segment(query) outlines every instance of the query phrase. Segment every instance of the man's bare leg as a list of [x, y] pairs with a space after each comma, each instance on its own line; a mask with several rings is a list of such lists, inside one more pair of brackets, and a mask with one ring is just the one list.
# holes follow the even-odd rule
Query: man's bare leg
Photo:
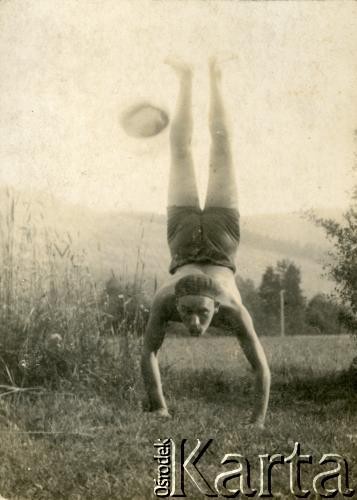
[[233, 163], [230, 141], [230, 135], [225, 111], [221, 93], [221, 71], [217, 62], [215, 59], [210, 59], [209, 64], [210, 92], [209, 125], [211, 137], [211, 144], [209, 170], [209, 179], [205, 207], [212, 206], [232, 208], [238, 208], [238, 198], [236, 178]]
[[[210, 107], [209, 124], [211, 136], [211, 144], [209, 172], [209, 182], [205, 206], [233, 208], [238, 209], [238, 197], [236, 177], [233, 164], [230, 141], [230, 136], [221, 93], [221, 70], [213, 58], [209, 63], [210, 85]], [[263, 348], [255, 331], [252, 319], [245, 307], [237, 301], [236, 307], [231, 310], [226, 319], [230, 328], [235, 332], [242, 348], [255, 374], [255, 393], [256, 401], [251, 421], [259, 427], [263, 427], [269, 399], [270, 385], [270, 372]]]
[[[199, 206], [199, 201], [196, 183], [191, 147], [193, 125], [192, 120], [192, 70], [189, 66], [175, 60], [169, 60], [165, 62], [172, 67], [178, 76], [179, 80], [179, 92], [175, 117], [172, 122], [170, 134], [171, 162], [168, 196], [168, 206]], [[166, 418], [170, 416], [167, 407], [162, 388], [158, 358], [158, 353], [164, 338], [167, 319], [163, 318], [163, 306], [159, 291], [155, 297], [151, 308], [150, 317], [146, 330], [141, 365], [146, 390], [148, 397], [149, 409], [153, 416]]]
[[173, 68], [179, 79], [179, 92], [175, 117], [172, 122], [170, 134], [171, 160], [171, 166], [169, 179], [168, 202], [168, 206], [199, 206], [199, 201], [195, 176], [193, 159], [191, 149], [193, 123], [192, 116], [192, 70], [190, 66], [172, 59], [164, 61]]

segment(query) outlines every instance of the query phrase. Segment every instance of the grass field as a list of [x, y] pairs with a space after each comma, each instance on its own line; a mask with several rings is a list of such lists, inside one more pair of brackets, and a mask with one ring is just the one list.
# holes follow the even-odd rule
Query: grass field
[[[241, 453], [252, 462], [252, 485], [256, 487], [258, 454], [291, 454], [296, 441], [301, 443], [302, 453], [311, 453], [315, 464], [303, 472], [303, 486], [310, 487], [315, 473], [322, 471], [316, 464], [324, 453], [339, 453], [351, 463], [357, 456], [357, 405], [352, 380], [346, 371], [355, 355], [355, 345], [348, 336], [324, 337], [262, 338], [272, 371], [271, 399], [265, 431], [256, 431], [245, 424], [253, 403], [252, 374], [234, 338], [208, 336], [198, 339], [167, 335], [161, 354], [162, 378], [172, 418], [163, 422], [142, 411], [143, 391], [140, 373], [141, 338], [148, 312], [141, 294], [145, 273], [139, 262], [133, 283], [125, 276], [119, 276], [113, 315], [110, 300], [93, 277], [85, 251], [78, 251], [70, 233], [58, 233], [47, 219], [45, 211], [38, 213], [8, 190], [0, 208], [0, 493], [6, 499], [123, 500], [152, 498], [157, 469], [153, 444], [159, 438], [171, 437], [177, 444], [185, 438], [192, 447], [198, 440], [215, 439], [200, 465], [211, 482], [220, 471], [219, 463], [225, 453]], [[273, 478], [274, 498], [290, 498], [287, 470], [281, 468]], [[204, 498], [188, 483], [187, 492], [189, 499]], [[117, 337], [110, 336], [112, 319], [117, 318]]]
[[[173, 418], [167, 421], [160, 421], [141, 411], [142, 391], [137, 373], [134, 378], [138, 385], [129, 386], [126, 394], [87, 385], [76, 389], [63, 386], [61, 390], [5, 396], [0, 399], [0, 429], [1, 433], [0, 492], [7, 499], [144, 499], [153, 497], [153, 484], [156, 474], [153, 443], [159, 438], [172, 437], [176, 443], [185, 438], [194, 445], [196, 439], [206, 440], [213, 438], [211, 450], [199, 464], [206, 477], [213, 480], [220, 470], [219, 463], [225, 453], [240, 453], [252, 460], [252, 486], [257, 479], [257, 456], [263, 453], [280, 453], [291, 454], [296, 440], [301, 444], [302, 452], [312, 454], [315, 465], [307, 468], [303, 475], [303, 486], [311, 488], [313, 475], [322, 470], [316, 464], [324, 453], [339, 453], [351, 463], [357, 456], [357, 432], [356, 397], [344, 371], [353, 357], [352, 340], [348, 337], [325, 337], [265, 338], [263, 342], [272, 368], [272, 390], [270, 407], [265, 431], [257, 431], [243, 425], [252, 404], [251, 377], [247, 364], [233, 338], [208, 336], [200, 339], [169, 337], [164, 343], [161, 360], [164, 387]], [[290, 498], [287, 469], [279, 468], [273, 478], [273, 498]], [[195, 488], [187, 484], [187, 498], [204, 498]], [[351, 471], [356, 481], [356, 470]]]

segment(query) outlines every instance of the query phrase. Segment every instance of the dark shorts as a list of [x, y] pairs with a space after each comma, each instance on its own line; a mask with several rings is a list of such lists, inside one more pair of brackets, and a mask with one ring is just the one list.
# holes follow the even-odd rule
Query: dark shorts
[[224, 266], [235, 272], [236, 268], [235, 261], [240, 239], [239, 214], [237, 209], [218, 207], [208, 207], [203, 210], [197, 207], [183, 206], [169, 206], [168, 211], [167, 236], [172, 259], [169, 270], [172, 275], [181, 266], [192, 263], [209, 264]]

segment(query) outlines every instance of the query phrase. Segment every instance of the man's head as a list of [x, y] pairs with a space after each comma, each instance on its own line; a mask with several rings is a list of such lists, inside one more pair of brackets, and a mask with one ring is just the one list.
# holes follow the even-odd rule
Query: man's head
[[176, 306], [182, 321], [185, 326], [189, 331], [192, 336], [199, 336], [205, 333], [210, 324], [215, 313], [218, 312], [219, 306], [217, 299], [220, 291], [218, 283], [208, 276], [201, 274], [193, 274], [185, 276], [178, 281], [175, 286]]

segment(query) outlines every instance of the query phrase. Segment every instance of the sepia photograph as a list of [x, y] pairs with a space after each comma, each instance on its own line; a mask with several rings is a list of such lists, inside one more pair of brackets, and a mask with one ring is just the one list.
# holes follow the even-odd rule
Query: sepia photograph
[[0, 0], [0, 500], [135, 500], [163, 498], [261, 498], [288, 499], [357, 498], [357, 2], [344, 0]]

